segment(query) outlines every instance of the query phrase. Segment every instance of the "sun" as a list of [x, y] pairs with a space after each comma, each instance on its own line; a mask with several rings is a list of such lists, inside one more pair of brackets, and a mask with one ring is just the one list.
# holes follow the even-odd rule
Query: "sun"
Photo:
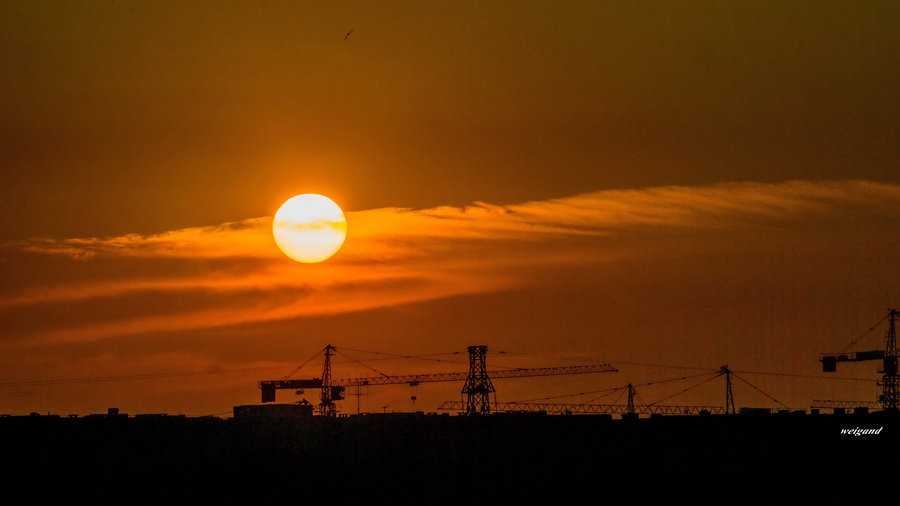
[[333, 256], [342, 246], [345, 240], [347, 231], [346, 220], [342, 210], [335, 202], [324, 196], [316, 194], [301, 194], [288, 199], [276, 212], [273, 221], [273, 235], [275, 243], [285, 255], [298, 262], [309, 263], [321, 262]]

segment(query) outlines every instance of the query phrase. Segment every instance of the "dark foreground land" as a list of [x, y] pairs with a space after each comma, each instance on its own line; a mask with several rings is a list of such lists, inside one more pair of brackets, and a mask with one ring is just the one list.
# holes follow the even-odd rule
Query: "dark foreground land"
[[[276, 484], [358, 490], [390, 486], [442, 491], [449, 487], [471, 489], [482, 487], [497, 491], [526, 487], [585, 486], [637, 474], [644, 476], [754, 476], [822, 469], [840, 470], [874, 466], [887, 457], [895, 466], [900, 440], [900, 416], [896, 413], [847, 414], [843, 415], [783, 413], [660, 417], [625, 420], [586, 415], [500, 414], [472, 417], [416, 414], [373, 414], [329, 419], [316, 417], [288, 420], [193, 418], [174, 416], [97, 416], [69, 418], [46, 416], [0, 417], [0, 436], [5, 464], [23, 475], [89, 480], [99, 484], [139, 480], [145, 483], [241, 484], [265, 490]], [[841, 434], [842, 429], [877, 429], [877, 434]]]

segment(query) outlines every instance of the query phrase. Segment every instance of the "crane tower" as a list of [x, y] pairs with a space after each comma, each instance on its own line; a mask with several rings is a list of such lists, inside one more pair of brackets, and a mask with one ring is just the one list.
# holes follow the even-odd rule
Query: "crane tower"
[[[888, 328], [885, 334], [885, 350], [872, 350], [849, 353], [828, 354], [824, 355], [820, 359], [823, 365], [823, 372], [836, 372], [838, 362], [856, 362], [874, 360], [882, 360], [882, 367], [878, 372], [882, 374], [881, 381], [877, 382], [881, 390], [878, 401], [883, 409], [895, 411], [900, 407], [900, 375], [898, 375], [898, 358], [896, 340], [896, 321], [900, 313], [895, 309], [889, 309], [889, 314], [885, 317], [889, 322]], [[848, 348], [857, 343], [853, 342]], [[879, 324], [885, 320], [882, 319]]]

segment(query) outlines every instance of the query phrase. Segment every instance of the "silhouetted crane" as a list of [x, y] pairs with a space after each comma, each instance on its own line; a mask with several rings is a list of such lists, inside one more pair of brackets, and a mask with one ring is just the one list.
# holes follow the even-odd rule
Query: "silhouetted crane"
[[[726, 376], [726, 389], [725, 406], [671, 405], [661, 405], [656, 403], [646, 404], [635, 404], [636, 390], [633, 384], [629, 383], [625, 387], [628, 395], [626, 404], [560, 403], [510, 402], [491, 402], [489, 410], [497, 412], [544, 412], [554, 414], [620, 414], [624, 417], [646, 414], [685, 415], [703, 414], [735, 414], [731, 377], [732, 373], [726, 365], [712, 373], [707, 374], [712, 376], [699, 383], [674, 394], [680, 394], [721, 376]], [[460, 411], [470, 409], [466, 404], [460, 401], [444, 401], [437, 410], [449, 410]], [[621, 390], [622, 386], [610, 391]]]
[[331, 358], [337, 348], [329, 344], [325, 348], [323, 371], [321, 378], [303, 379], [287, 379], [260, 381], [261, 399], [263, 403], [276, 401], [276, 390], [316, 388], [321, 390], [321, 401], [317, 409], [318, 414], [325, 416], [335, 416], [337, 410], [334, 401], [343, 399], [346, 386], [369, 386], [399, 384], [417, 385], [421, 383], [436, 382], [465, 381], [462, 391], [467, 397], [465, 410], [467, 414], [487, 414], [492, 410], [489, 395], [495, 391], [491, 379], [496, 379], [618, 372], [611, 364], [604, 364], [535, 368], [524, 368], [488, 371], [486, 367], [487, 346], [469, 346], [468, 350], [470, 365], [469, 372], [403, 375], [397, 376], [384, 375], [380, 376], [339, 379], [331, 379]]
[[[882, 373], [882, 380], [878, 384], [881, 388], [881, 394], [878, 398], [878, 402], [884, 410], [897, 410], [900, 403], [900, 376], [898, 376], [898, 357], [897, 353], [895, 321], [900, 314], [896, 309], [889, 309], [888, 315], [848, 345], [843, 352], [835, 354], [823, 354], [820, 359], [823, 365], [823, 372], [835, 372], [839, 362], [855, 362], [875, 360], [881, 360], [883, 368], [877, 372]], [[890, 322], [885, 335], [885, 350], [873, 350], [850, 353], [849, 349], [858, 343], [862, 338], [886, 320]], [[836, 401], [815, 401], [821, 404], [828, 403]]]

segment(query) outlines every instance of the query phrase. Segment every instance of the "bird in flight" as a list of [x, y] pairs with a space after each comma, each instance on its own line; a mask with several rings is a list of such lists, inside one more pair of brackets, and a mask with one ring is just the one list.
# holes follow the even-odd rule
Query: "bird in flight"
[[344, 40], [348, 40], [350, 36], [353, 32], [354, 30], [352, 29], [346, 33], [344, 39]]

